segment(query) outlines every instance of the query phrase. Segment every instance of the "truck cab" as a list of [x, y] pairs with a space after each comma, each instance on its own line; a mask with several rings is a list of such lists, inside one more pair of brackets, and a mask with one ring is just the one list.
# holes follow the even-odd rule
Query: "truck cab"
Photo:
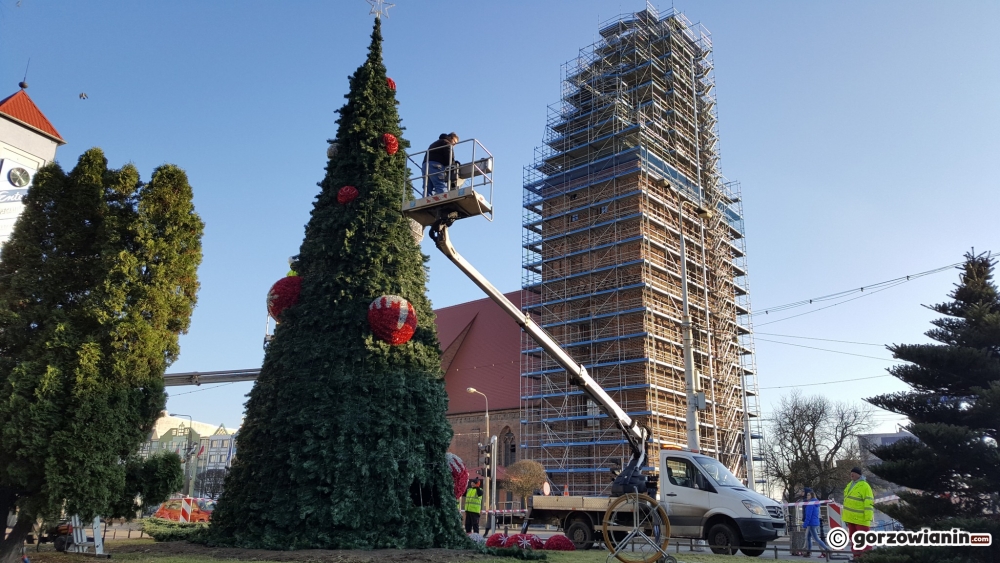
[[672, 536], [705, 539], [714, 553], [729, 554], [740, 548], [747, 556], [757, 556], [763, 553], [767, 542], [776, 539], [785, 527], [783, 510], [780, 504], [745, 487], [722, 463], [708, 456], [683, 450], [661, 450], [660, 455], [660, 475], [659, 498], [669, 514]]

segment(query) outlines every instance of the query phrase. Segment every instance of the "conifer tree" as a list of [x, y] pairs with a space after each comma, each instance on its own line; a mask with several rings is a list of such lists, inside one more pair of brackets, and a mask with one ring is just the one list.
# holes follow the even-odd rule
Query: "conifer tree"
[[196, 270], [201, 258], [200, 239], [204, 225], [194, 212], [191, 189], [183, 171], [168, 164], [157, 169], [148, 185], [141, 182], [134, 166], [109, 171], [102, 151], [93, 148], [82, 155], [76, 167], [67, 175], [56, 163], [40, 168], [24, 201], [25, 207], [0, 255], [0, 515], [16, 505], [20, 516], [14, 531], [0, 547], [0, 561], [14, 561], [22, 538], [37, 517], [58, 517], [63, 511], [86, 518], [114, 513], [126, 491], [128, 462], [146, 439], [165, 404], [163, 373], [179, 354], [178, 335], [187, 330], [198, 287]]
[[[870, 403], [895, 413], [907, 416], [911, 423], [908, 429], [917, 439], [905, 439], [888, 446], [875, 447], [871, 452], [883, 461], [870, 468], [875, 474], [889, 481], [916, 490], [899, 493], [902, 505], [879, 507], [909, 529], [927, 528], [949, 530], [956, 525], [974, 531], [994, 531], [994, 545], [1000, 528], [995, 520], [1000, 511], [1000, 451], [997, 446], [1000, 427], [1000, 297], [991, 279], [995, 262], [986, 254], [967, 255], [959, 283], [950, 294], [952, 301], [931, 306], [932, 310], [946, 316], [931, 322], [935, 326], [925, 334], [939, 344], [894, 345], [890, 348], [895, 358], [909, 362], [889, 369], [892, 374], [911, 387], [911, 391], [887, 394], [867, 399]], [[906, 550], [910, 560], [988, 560], [990, 550], [979, 548], [946, 552], [938, 547], [928, 551]], [[995, 519], [991, 525], [985, 518]]]
[[[350, 78], [346, 104], [339, 111], [336, 153], [328, 162], [295, 268], [302, 280], [299, 302], [283, 313], [246, 406], [246, 416], [237, 438], [237, 454], [210, 526], [213, 543], [276, 549], [329, 548], [410, 548], [466, 546], [445, 457], [453, 433], [446, 419], [447, 399], [440, 364], [440, 352], [431, 304], [425, 295], [427, 257], [422, 255], [400, 210], [406, 182], [405, 147], [393, 88], [383, 63], [380, 21], [376, 19], [367, 59]], [[369, 305], [382, 295], [401, 295], [413, 305], [418, 324], [410, 341], [394, 346], [375, 337], [367, 321]], [[400, 150], [394, 154], [384, 141], [386, 132], [397, 138]], [[337, 196], [348, 192], [354, 199]]]

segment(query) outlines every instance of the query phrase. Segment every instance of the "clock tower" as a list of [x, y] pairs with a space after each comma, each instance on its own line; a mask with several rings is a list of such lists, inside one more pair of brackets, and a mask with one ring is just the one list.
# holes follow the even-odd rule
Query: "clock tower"
[[36, 171], [42, 166], [54, 160], [57, 147], [66, 143], [58, 132], [25, 92], [28, 84], [21, 82], [19, 91], [0, 101], [0, 245], [10, 237], [15, 221], [23, 209], [22, 199], [27, 193]]

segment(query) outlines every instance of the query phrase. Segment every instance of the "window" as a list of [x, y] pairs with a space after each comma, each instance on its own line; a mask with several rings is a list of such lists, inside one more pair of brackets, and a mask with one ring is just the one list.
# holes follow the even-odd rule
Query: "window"
[[218, 460], [219, 456], [214, 454], [209, 456], [209, 463], [214, 463], [218, 462]]
[[229, 440], [222, 440], [222, 447], [227, 448], [229, 447]]
[[211, 440], [210, 445], [211, 448], [215, 448], [219, 447], [219, 440]]
[[679, 458], [668, 458], [667, 463], [668, 479], [671, 484], [678, 486], [698, 489], [695, 480], [696, 470], [689, 461]]
[[513, 464], [517, 459], [517, 450], [516, 439], [511, 430], [508, 427], [502, 438], [502, 450], [501, 455], [502, 463], [501, 465], [505, 467]]

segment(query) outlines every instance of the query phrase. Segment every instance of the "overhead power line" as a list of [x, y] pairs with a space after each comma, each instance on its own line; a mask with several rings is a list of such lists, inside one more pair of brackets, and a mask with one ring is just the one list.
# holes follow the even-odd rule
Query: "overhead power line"
[[885, 347], [885, 344], [867, 343], [863, 342], [849, 341], [811, 337], [800, 336], [779, 334], [762, 332], [756, 332], [755, 330], [754, 334], [758, 335], [777, 336], [775, 337], [791, 338], [812, 340], [850, 344]]
[[225, 386], [233, 384], [237, 382], [230, 382], [226, 383], [214, 384], [208, 383], [203, 385], [209, 385], [211, 386], [201, 388], [196, 390], [179, 393], [173, 393], [169, 394], [169, 397], [173, 397], [215, 389]]
[[814, 383], [778, 386], [766, 387], [760, 387], [759, 390], [780, 389], [824, 385], [873, 379], [877, 378], [892, 377], [889, 373], [884, 375], [873, 376], [858, 378], [839, 380]]
[[757, 338], [756, 341], [761, 341], [780, 344], [797, 347], [827, 352], [872, 359], [891, 362], [900, 362], [900, 360], [865, 355], [839, 351], [803, 345], [761, 338]]
[[[841, 301], [823, 308], [827, 308], [888, 289], [919, 278], [949, 270], [966, 263], [962, 261], [933, 269], [855, 288], [830, 294], [765, 308], [751, 314], [756, 315], [767, 315], [795, 308], [832, 301]], [[849, 300], [845, 298], [858, 293], [864, 294]], [[760, 324], [770, 324], [778, 321], [772, 321]]]

